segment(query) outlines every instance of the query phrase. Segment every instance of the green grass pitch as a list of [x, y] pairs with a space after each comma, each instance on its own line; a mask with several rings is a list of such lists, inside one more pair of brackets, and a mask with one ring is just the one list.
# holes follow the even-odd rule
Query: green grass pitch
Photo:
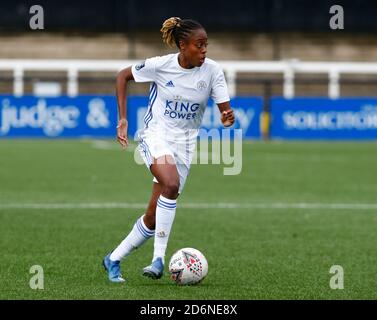
[[[162, 279], [155, 281], [141, 276], [141, 269], [151, 261], [153, 245], [151, 240], [122, 262], [122, 271], [128, 282], [121, 284], [109, 283], [101, 263], [103, 256], [120, 242], [143, 212], [143, 208], [102, 208], [102, 204], [143, 204], [149, 199], [151, 187], [151, 175], [144, 166], [135, 164], [132, 152], [122, 151], [114, 141], [69, 140], [0, 140], [0, 230], [1, 238], [0, 299], [347, 299], [377, 299], [377, 144], [372, 142], [244, 142], [242, 174], [235, 176], [223, 176], [223, 165], [193, 165], [184, 192], [180, 198], [167, 253], [167, 261], [174, 251], [183, 247], [193, 247], [202, 251], [209, 261], [209, 274], [199, 286], [181, 287], [174, 284], [166, 272]], [[32, 265], [42, 265], [44, 272], [44, 290], [32, 290], [29, 285]], [[344, 290], [332, 290], [329, 285], [332, 276], [329, 272], [332, 265], [342, 265], [344, 272]], [[215, 208], [220, 203], [231, 203], [233, 208]], [[189, 204], [197, 206], [204, 203], [209, 206], [189, 208]]]

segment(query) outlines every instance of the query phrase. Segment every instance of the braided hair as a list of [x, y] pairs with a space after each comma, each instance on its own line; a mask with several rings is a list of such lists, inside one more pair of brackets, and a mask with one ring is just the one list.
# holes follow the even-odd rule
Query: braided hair
[[162, 38], [164, 43], [171, 47], [175, 45], [180, 49], [179, 42], [184, 41], [188, 39], [191, 32], [200, 29], [204, 29], [201, 24], [193, 20], [189, 19], [182, 19], [178, 17], [171, 17], [163, 22], [162, 28], [160, 30], [162, 33]]

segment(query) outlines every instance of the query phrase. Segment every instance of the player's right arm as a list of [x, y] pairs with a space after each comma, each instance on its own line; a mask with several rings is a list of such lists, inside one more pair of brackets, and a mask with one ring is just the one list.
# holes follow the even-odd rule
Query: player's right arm
[[138, 82], [151, 82], [155, 81], [156, 77], [156, 61], [158, 60], [158, 56], [154, 58], [150, 58], [140, 63], [121, 70], [118, 74], [116, 82], [116, 92], [118, 108], [118, 116], [119, 116], [117, 128], [117, 139], [124, 149], [128, 144], [127, 130], [128, 126], [127, 117], [126, 119], [127, 111], [126, 99], [127, 87], [127, 82], [131, 80]]
[[127, 112], [127, 103], [126, 99], [127, 93], [127, 82], [134, 79], [131, 69], [131, 66], [120, 71], [117, 76], [116, 81], [116, 92], [118, 111], [117, 139], [123, 148], [126, 148], [128, 144], [127, 129], [128, 129]]

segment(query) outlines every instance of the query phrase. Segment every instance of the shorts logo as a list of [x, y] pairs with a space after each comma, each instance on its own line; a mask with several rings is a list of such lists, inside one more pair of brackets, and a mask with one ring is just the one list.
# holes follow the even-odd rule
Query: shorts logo
[[207, 85], [205, 81], [202, 80], [198, 82], [197, 85], [197, 89], [201, 91], [205, 90], [207, 87]]
[[145, 65], [145, 61], [144, 61], [139, 64], [135, 66], [135, 69], [138, 71], [144, 67]]

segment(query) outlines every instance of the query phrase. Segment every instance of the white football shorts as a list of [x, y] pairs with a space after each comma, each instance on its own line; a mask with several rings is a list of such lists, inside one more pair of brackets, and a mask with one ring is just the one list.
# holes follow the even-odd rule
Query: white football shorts
[[[147, 136], [139, 140], [138, 149], [143, 160], [149, 170], [153, 162], [153, 158], [156, 159], [165, 155], [169, 155], [172, 156], [176, 165], [180, 180], [179, 193], [181, 193], [185, 184], [187, 177], [189, 173], [191, 163], [195, 148], [195, 144], [182, 143], [178, 143], [167, 141], [158, 137]], [[158, 180], [154, 177], [153, 181], [158, 183]]]

